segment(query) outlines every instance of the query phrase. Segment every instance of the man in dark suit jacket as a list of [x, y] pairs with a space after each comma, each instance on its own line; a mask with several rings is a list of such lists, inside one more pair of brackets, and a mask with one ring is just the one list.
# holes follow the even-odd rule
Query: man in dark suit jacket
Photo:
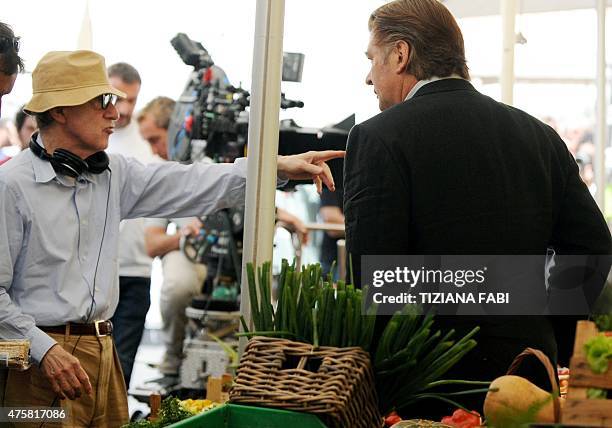
[[[348, 141], [344, 177], [347, 251], [352, 254], [357, 284], [360, 280], [360, 257], [364, 255], [423, 254], [546, 254], [548, 247], [560, 254], [610, 254], [610, 233], [601, 213], [579, 176], [577, 165], [561, 139], [550, 127], [520, 110], [500, 103], [476, 91], [469, 81], [461, 32], [450, 12], [437, 0], [398, 0], [380, 7], [369, 17], [370, 41], [367, 52], [372, 66], [365, 83], [373, 85], [382, 113], [352, 128]], [[545, 317], [438, 318], [438, 325], [444, 328], [456, 328], [463, 334], [475, 324], [480, 325], [479, 344], [446, 378], [469, 378], [490, 380], [504, 374], [513, 358], [527, 346], [540, 348], [556, 363], [557, 352], [552, 323]], [[544, 375], [527, 370], [525, 374], [545, 387]]]

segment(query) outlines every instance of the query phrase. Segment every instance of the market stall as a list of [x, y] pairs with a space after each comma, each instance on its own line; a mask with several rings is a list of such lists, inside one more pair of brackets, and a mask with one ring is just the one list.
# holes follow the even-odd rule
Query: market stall
[[[477, 329], [463, 337], [455, 337], [452, 331], [443, 336], [435, 327], [433, 315], [423, 317], [406, 309], [389, 319], [380, 338], [374, 338], [375, 315], [359, 313], [364, 292], [340, 281], [336, 284], [322, 280], [319, 265], [308, 266], [299, 271], [285, 261], [279, 282], [277, 306], [273, 307], [268, 292], [272, 279], [269, 262], [257, 269], [249, 265], [247, 271], [249, 294], [252, 300], [253, 327], [242, 334], [250, 340], [235, 371], [235, 377], [228, 377], [224, 387], [227, 395], [218, 395], [207, 401], [184, 401], [168, 398], [162, 405], [157, 425], [140, 424], [131, 426], [163, 426], [164, 421], [181, 420], [175, 426], [222, 426], [235, 427], [258, 426], [275, 427], [290, 423], [300, 427], [419, 427], [424, 426], [481, 427], [537, 426], [562, 422], [566, 426], [610, 426], [610, 379], [612, 364], [612, 333], [603, 331], [610, 328], [610, 316], [597, 317], [599, 328], [592, 322], [579, 322], [567, 402], [556, 389], [546, 392], [518, 374], [518, 368], [529, 358], [537, 358], [555, 386], [556, 370], [542, 352], [529, 348], [516, 357], [507, 374], [489, 382], [445, 378], [445, 374], [475, 346]], [[456, 406], [454, 413], [436, 421], [420, 420], [418, 413], [403, 421], [395, 412], [426, 398], [433, 398]], [[461, 406], [463, 396], [486, 393], [483, 414]], [[461, 385], [461, 390], [449, 392], [445, 387]], [[209, 395], [217, 388], [210, 386]], [[222, 420], [225, 425], [213, 425]]]

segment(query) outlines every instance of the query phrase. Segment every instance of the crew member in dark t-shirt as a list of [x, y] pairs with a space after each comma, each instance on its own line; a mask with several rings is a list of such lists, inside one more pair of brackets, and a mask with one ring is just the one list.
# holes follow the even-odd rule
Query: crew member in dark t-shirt
[[[320, 215], [324, 223], [333, 223], [344, 224], [343, 203], [343, 188], [339, 186], [342, 180], [336, 180], [337, 187], [335, 192], [331, 192], [324, 188], [321, 194], [321, 205], [319, 211]], [[337, 240], [344, 237], [344, 232], [332, 231], [325, 231], [321, 247], [321, 254], [320, 259], [324, 276], [328, 274], [331, 268], [333, 261], [337, 260]], [[337, 266], [333, 271], [334, 278], [337, 278]]]

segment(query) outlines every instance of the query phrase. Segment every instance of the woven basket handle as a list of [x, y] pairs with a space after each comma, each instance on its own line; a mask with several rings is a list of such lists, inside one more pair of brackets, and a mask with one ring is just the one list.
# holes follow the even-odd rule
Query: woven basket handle
[[517, 372], [524, 359], [530, 356], [535, 356], [544, 366], [547, 372], [553, 390], [552, 392], [555, 422], [560, 422], [561, 416], [559, 398], [559, 391], [554, 370], [555, 370], [549, 358], [542, 351], [531, 348], [527, 348], [515, 358], [507, 372], [508, 375], [512, 375]]
[[[310, 355], [303, 355], [300, 359], [298, 365], [297, 364], [297, 369], [302, 370], [305, 368], [307, 362]], [[311, 356], [313, 353], [315, 348], [313, 344], [310, 351]]]
[[307, 362], [308, 358], [307, 356], [302, 356], [300, 359], [298, 364], [297, 367], [298, 370], [302, 370], [304, 369]]

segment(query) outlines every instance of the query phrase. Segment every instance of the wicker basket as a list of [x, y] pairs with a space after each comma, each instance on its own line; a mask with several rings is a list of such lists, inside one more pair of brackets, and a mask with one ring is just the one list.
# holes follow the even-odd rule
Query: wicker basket
[[506, 375], [515, 375], [519, 370], [521, 363], [528, 357], [535, 357], [540, 361], [546, 370], [552, 389], [551, 393], [553, 406], [553, 414], [555, 423], [558, 423], [561, 419], [561, 406], [559, 396], [559, 390], [555, 374], [556, 369], [555, 369], [547, 355], [540, 350], [527, 347], [522, 353], [515, 357], [508, 370]]
[[377, 397], [369, 355], [359, 347], [347, 348], [321, 347], [315, 350], [312, 345], [281, 339], [262, 337], [256, 337], [250, 340], [241, 359], [233, 387], [230, 392], [230, 402], [310, 413], [319, 416], [329, 427], [380, 428], [383, 421], [377, 407]]

